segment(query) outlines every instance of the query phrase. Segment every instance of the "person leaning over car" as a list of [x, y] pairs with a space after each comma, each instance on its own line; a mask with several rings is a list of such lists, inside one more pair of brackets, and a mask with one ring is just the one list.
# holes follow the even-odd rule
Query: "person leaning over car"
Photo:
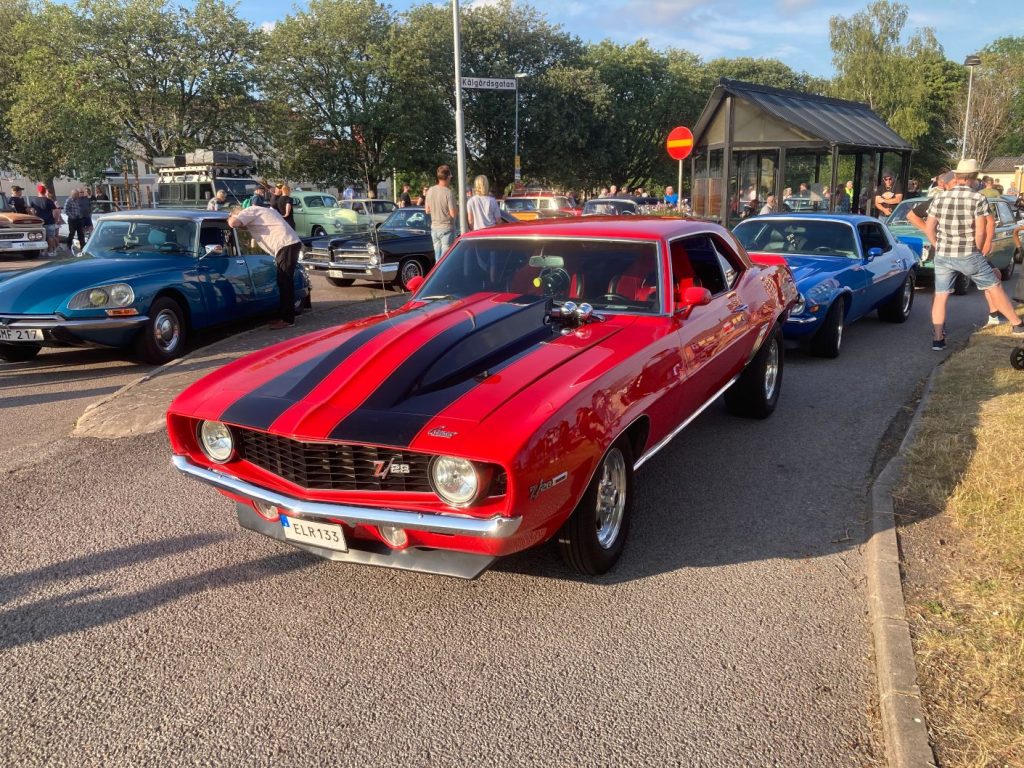
[[294, 274], [301, 247], [301, 241], [293, 229], [276, 209], [267, 207], [251, 206], [245, 209], [233, 205], [228, 221], [229, 226], [238, 229], [246, 229], [260, 248], [275, 258], [279, 299], [279, 319], [269, 324], [270, 329], [277, 330], [293, 326], [295, 317], [295, 301]]
[[979, 289], [990, 295], [994, 306], [1011, 324], [1013, 335], [1024, 335], [1024, 324], [1017, 315], [994, 270], [984, 256], [990, 249], [992, 238], [987, 219], [991, 212], [985, 197], [972, 188], [979, 169], [976, 159], [963, 159], [957, 166], [952, 188], [936, 194], [929, 205], [926, 229], [926, 235], [935, 248], [935, 290], [932, 310], [933, 338], [932, 350], [942, 350], [946, 347], [944, 326], [947, 301], [958, 273], [970, 278]]

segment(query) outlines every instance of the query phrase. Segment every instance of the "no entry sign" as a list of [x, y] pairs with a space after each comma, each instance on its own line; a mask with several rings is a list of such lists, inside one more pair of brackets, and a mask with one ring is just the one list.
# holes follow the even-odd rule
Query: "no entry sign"
[[670, 157], [675, 160], [683, 160], [691, 154], [693, 147], [693, 135], [689, 128], [682, 126], [674, 128], [669, 134], [666, 143], [667, 151]]

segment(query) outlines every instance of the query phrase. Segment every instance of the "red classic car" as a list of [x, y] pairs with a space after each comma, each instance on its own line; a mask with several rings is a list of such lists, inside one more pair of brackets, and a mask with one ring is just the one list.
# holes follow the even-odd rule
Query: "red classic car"
[[777, 404], [783, 373], [782, 323], [797, 294], [788, 267], [776, 257], [753, 263], [730, 233], [717, 225], [693, 220], [634, 217], [623, 219], [567, 219], [476, 231], [462, 236], [401, 309], [289, 340], [229, 364], [191, 386], [173, 402], [167, 417], [175, 467], [233, 498], [242, 526], [330, 559], [474, 578], [497, 558], [556, 538], [568, 563], [585, 574], [599, 574], [613, 566], [622, 551], [633, 509], [633, 474], [723, 392], [730, 410], [745, 417], [766, 418]]

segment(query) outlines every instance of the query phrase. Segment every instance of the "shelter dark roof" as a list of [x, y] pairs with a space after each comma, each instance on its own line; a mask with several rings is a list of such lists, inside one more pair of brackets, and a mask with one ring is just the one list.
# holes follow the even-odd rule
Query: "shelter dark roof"
[[895, 151], [911, 150], [912, 146], [896, 133], [865, 104], [721, 78], [711, 96], [693, 132], [698, 141], [726, 95], [733, 95], [745, 99], [774, 117], [826, 143], [845, 147]]
[[1024, 156], [999, 156], [988, 159], [983, 168], [983, 172], [988, 173], [1012, 173], [1020, 166], [1024, 166]]

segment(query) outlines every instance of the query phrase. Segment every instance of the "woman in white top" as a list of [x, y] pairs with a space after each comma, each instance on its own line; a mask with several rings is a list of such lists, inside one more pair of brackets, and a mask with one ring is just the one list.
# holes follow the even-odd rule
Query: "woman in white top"
[[478, 175], [474, 181], [474, 194], [467, 204], [467, 217], [471, 230], [476, 230], [494, 226], [500, 221], [500, 211], [498, 203], [490, 193], [489, 181], [485, 175]]

